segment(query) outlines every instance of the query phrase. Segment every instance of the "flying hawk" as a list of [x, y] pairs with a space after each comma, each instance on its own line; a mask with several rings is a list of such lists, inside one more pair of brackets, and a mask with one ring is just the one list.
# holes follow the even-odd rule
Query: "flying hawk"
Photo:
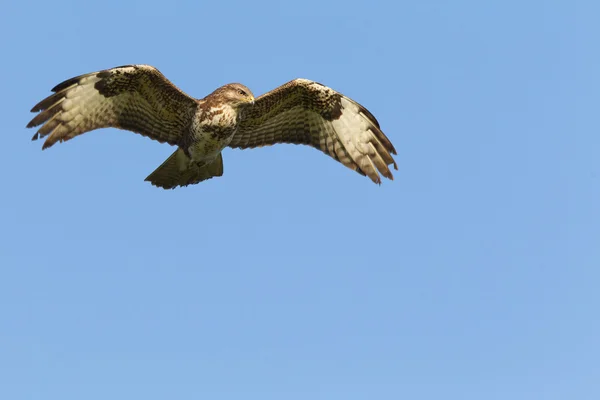
[[221, 152], [226, 146], [244, 149], [283, 143], [304, 144], [319, 149], [347, 167], [367, 176], [375, 183], [381, 183], [380, 175], [393, 180], [388, 164], [398, 168], [391, 154], [397, 154], [390, 141], [381, 130], [378, 122], [368, 110], [353, 100], [319, 83], [305, 79], [295, 79], [255, 99], [251, 91], [244, 85], [237, 83], [224, 85], [202, 99], [195, 99], [184, 93], [163, 76], [156, 68], [146, 65], [128, 65], [86, 74], [66, 80], [51, 89], [54, 93], [33, 107], [32, 112], [39, 112], [26, 127], [41, 126], [31, 140], [46, 137], [42, 150], [94, 129], [113, 127], [131, 131], [179, 148], [147, 178], [153, 185], [167, 189], [194, 184], [223, 174], [223, 164]]

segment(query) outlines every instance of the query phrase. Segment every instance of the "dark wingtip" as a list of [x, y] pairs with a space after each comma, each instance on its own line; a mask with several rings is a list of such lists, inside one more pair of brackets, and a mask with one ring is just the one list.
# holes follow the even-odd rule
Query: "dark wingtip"
[[84, 75], [76, 77], [72, 78], [71, 78], [60, 83], [55, 86], [50, 90], [53, 92], [58, 92], [75, 84], [81, 79]]
[[51, 140], [51, 137], [49, 137], [44, 143], [42, 146], [42, 150], [44, 150], [51, 147], [55, 144], [56, 141], [55, 140]]
[[356, 102], [354, 103], [359, 107], [359, 112], [363, 113], [378, 129], [381, 129], [380, 125], [378, 121], [375, 117], [370, 111], [360, 104]]
[[44, 110], [44, 105], [47, 101], [50, 98], [55, 95], [51, 95], [47, 97], [39, 102], [34, 106], [32, 108], [30, 111], [31, 112], [39, 112]]
[[84, 78], [90, 76], [97, 74], [97, 72], [93, 72], [91, 73], [83, 74], [66, 80], [58, 84], [52, 88], [52, 92], [58, 92], [63, 90], [77, 83]]

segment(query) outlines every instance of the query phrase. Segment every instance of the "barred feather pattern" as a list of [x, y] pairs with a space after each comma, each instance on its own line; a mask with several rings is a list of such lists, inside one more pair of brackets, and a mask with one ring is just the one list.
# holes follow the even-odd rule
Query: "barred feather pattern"
[[378, 122], [368, 110], [353, 100], [330, 88], [316, 82], [305, 79], [296, 79], [285, 84], [276, 89], [257, 98], [254, 106], [245, 110], [238, 128], [229, 146], [235, 148], [251, 148], [283, 143], [304, 144], [317, 148], [349, 168], [369, 177], [374, 183], [381, 184], [380, 175], [393, 180], [393, 175], [388, 166], [392, 164], [397, 171], [397, 165], [392, 156], [396, 154], [394, 146], [381, 130]]
[[[393, 179], [389, 166], [398, 167], [393, 157], [396, 153], [394, 146], [382, 131], [377, 120], [366, 108], [340, 93], [319, 83], [305, 79], [295, 79], [257, 98], [252, 107], [254, 98], [249, 89], [240, 84], [225, 85], [199, 101], [188, 96], [169, 81], [154, 67], [146, 65], [129, 65], [82, 75], [67, 80], [51, 89], [54, 93], [34, 106], [32, 112], [39, 113], [28, 123], [27, 128], [40, 127], [32, 139], [46, 138], [43, 149], [99, 128], [113, 127], [132, 131], [158, 141], [176, 146], [195, 161], [220, 159], [220, 151], [225, 146], [244, 149], [283, 143], [305, 144], [317, 148], [349, 168], [369, 177], [375, 183], [381, 183], [381, 176]], [[204, 175], [194, 174], [189, 179], [172, 173], [172, 168], [161, 172], [159, 186], [172, 187], [196, 183], [205, 178], [222, 175], [222, 162]]]
[[158, 141], [176, 145], [180, 142], [182, 135], [189, 130], [198, 102], [181, 91], [152, 66], [144, 65], [128, 65], [74, 77], [59, 84], [52, 89], [54, 93], [34, 106], [31, 112], [40, 112], [27, 124], [29, 128], [42, 125], [31, 140], [47, 137], [42, 149], [50, 147], [57, 142], [66, 141], [86, 132], [100, 128], [113, 127], [132, 131]]

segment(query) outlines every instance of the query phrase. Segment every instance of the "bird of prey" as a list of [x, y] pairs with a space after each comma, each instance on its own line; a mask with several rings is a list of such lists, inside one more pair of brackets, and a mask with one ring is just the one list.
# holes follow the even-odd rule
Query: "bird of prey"
[[377, 120], [368, 110], [353, 100], [322, 84], [306, 79], [295, 79], [255, 99], [249, 88], [238, 83], [224, 85], [202, 99], [192, 98], [176, 87], [155, 68], [148, 65], [128, 65], [77, 76], [60, 83], [52, 89], [54, 93], [33, 107], [32, 112], [40, 112], [28, 123], [27, 128], [41, 126], [31, 140], [46, 137], [42, 150], [56, 143], [66, 141], [86, 132], [101, 128], [111, 127], [132, 131], [152, 139], [178, 147], [174, 153], [145, 179], [154, 185], [166, 189], [194, 184], [223, 174], [222, 150], [226, 147], [245, 149], [282, 143], [305, 144], [320, 150], [354, 171], [367, 176], [377, 184], [381, 183], [380, 175], [393, 180], [389, 165], [397, 166], [392, 156], [396, 152], [391, 142], [383, 133]]

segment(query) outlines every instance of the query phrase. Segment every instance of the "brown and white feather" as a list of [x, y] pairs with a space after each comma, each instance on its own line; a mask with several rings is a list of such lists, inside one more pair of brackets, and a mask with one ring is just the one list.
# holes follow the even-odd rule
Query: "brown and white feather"
[[32, 112], [40, 112], [29, 123], [27, 127], [41, 126], [31, 140], [35, 140], [48, 136], [42, 148], [47, 148], [58, 142], [66, 141], [76, 136], [95, 129], [113, 127], [132, 131], [158, 141], [178, 145], [182, 135], [188, 130], [197, 106], [197, 100], [185, 94], [169, 81], [156, 68], [146, 65], [129, 65], [78, 76], [62, 82], [51, 90], [55, 93], [43, 100], [33, 107]]
[[317, 148], [349, 168], [369, 177], [374, 183], [381, 183], [380, 175], [393, 180], [389, 165], [397, 166], [392, 156], [396, 151], [372, 114], [357, 102], [330, 88], [316, 82], [304, 79], [295, 79], [257, 98], [252, 107], [254, 98], [249, 89], [240, 84], [231, 84], [223, 86], [201, 100], [196, 100], [181, 91], [151, 65], [129, 65], [86, 74], [66, 80], [53, 88], [53, 93], [33, 107], [32, 112], [38, 113], [26, 127], [40, 127], [32, 139], [46, 138], [42, 148], [47, 148], [58, 142], [66, 141], [86, 132], [101, 128], [113, 127], [132, 131], [158, 141], [179, 147], [174, 154], [183, 154], [187, 161], [181, 165], [172, 156], [147, 178], [154, 184], [166, 188], [191, 184], [223, 174], [221, 151], [225, 146], [244, 149], [283, 143], [305, 144]]
[[392, 144], [382, 131], [375, 117], [365, 108], [351, 99], [334, 90], [319, 83], [304, 79], [295, 79], [257, 98], [254, 106], [244, 111], [239, 126], [229, 145], [234, 148], [249, 148], [272, 145], [278, 143], [288, 143], [309, 145], [323, 151], [349, 168], [369, 177], [375, 183], [381, 183], [380, 175], [393, 180], [389, 165], [397, 166], [392, 156], [396, 152]]

